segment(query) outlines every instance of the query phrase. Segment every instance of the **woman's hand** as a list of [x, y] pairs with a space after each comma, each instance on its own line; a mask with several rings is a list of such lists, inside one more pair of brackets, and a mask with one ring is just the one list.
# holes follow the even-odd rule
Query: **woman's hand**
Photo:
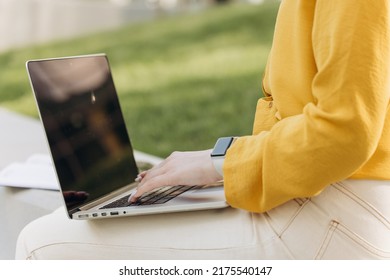
[[205, 151], [187, 152], [174, 152], [166, 159], [163, 162], [149, 170], [143, 172], [138, 175], [137, 180], [140, 182], [135, 192], [131, 196], [129, 200], [130, 202], [134, 202], [143, 194], [157, 188], [165, 186], [186, 185], [204, 185], [214, 183], [223, 179], [219, 173], [215, 170], [210, 156], [211, 150], [203, 150]]

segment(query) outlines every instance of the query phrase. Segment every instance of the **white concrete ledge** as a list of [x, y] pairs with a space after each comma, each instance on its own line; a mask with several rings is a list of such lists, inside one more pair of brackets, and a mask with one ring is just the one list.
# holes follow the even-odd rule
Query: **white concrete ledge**
[[[58, 191], [16, 188], [0, 186], [0, 259], [14, 259], [14, 253], [17, 237], [25, 225], [39, 217], [50, 213], [62, 205], [62, 201]], [[23, 161], [33, 154], [40, 153], [49, 153], [46, 142], [42, 126], [38, 120], [18, 114], [0, 107], [0, 170], [10, 163], [17, 161]], [[153, 165], [158, 164], [163, 159], [135, 150], [134, 154], [136, 161], [147, 162]]]

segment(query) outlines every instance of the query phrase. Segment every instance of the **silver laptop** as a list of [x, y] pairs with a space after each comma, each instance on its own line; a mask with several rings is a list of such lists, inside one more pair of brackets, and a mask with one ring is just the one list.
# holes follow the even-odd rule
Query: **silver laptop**
[[90, 219], [196, 210], [210, 209], [227, 207], [222, 184], [205, 186], [167, 186], [144, 195], [135, 203], [129, 205], [128, 198], [137, 186], [135, 179], [139, 171], [137, 166], [114, 84], [108, 60], [105, 54], [37, 60], [26, 62], [27, 70], [47, 139], [67, 213], [71, 219]]

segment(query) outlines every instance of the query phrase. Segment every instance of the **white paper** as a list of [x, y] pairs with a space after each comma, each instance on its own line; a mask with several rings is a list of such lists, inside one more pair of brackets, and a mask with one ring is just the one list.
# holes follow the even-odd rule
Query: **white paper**
[[31, 156], [24, 162], [16, 162], [9, 165], [0, 171], [0, 185], [5, 186], [28, 188], [48, 189], [55, 190], [59, 190], [58, 184], [55, 171], [51, 160], [49, 156], [44, 154], [35, 154]]

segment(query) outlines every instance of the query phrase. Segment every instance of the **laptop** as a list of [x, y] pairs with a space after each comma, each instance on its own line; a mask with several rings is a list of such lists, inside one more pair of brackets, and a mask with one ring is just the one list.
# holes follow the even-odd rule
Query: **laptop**
[[138, 185], [135, 180], [139, 172], [113, 80], [107, 56], [103, 54], [35, 60], [27, 61], [26, 67], [46, 137], [67, 213], [70, 219], [93, 219], [126, 216], [212, 209], [227, 207], [222, 183], [205, 186], [166, 186], [144, 195], [135, 203], [129, 205], [128, 198]]

